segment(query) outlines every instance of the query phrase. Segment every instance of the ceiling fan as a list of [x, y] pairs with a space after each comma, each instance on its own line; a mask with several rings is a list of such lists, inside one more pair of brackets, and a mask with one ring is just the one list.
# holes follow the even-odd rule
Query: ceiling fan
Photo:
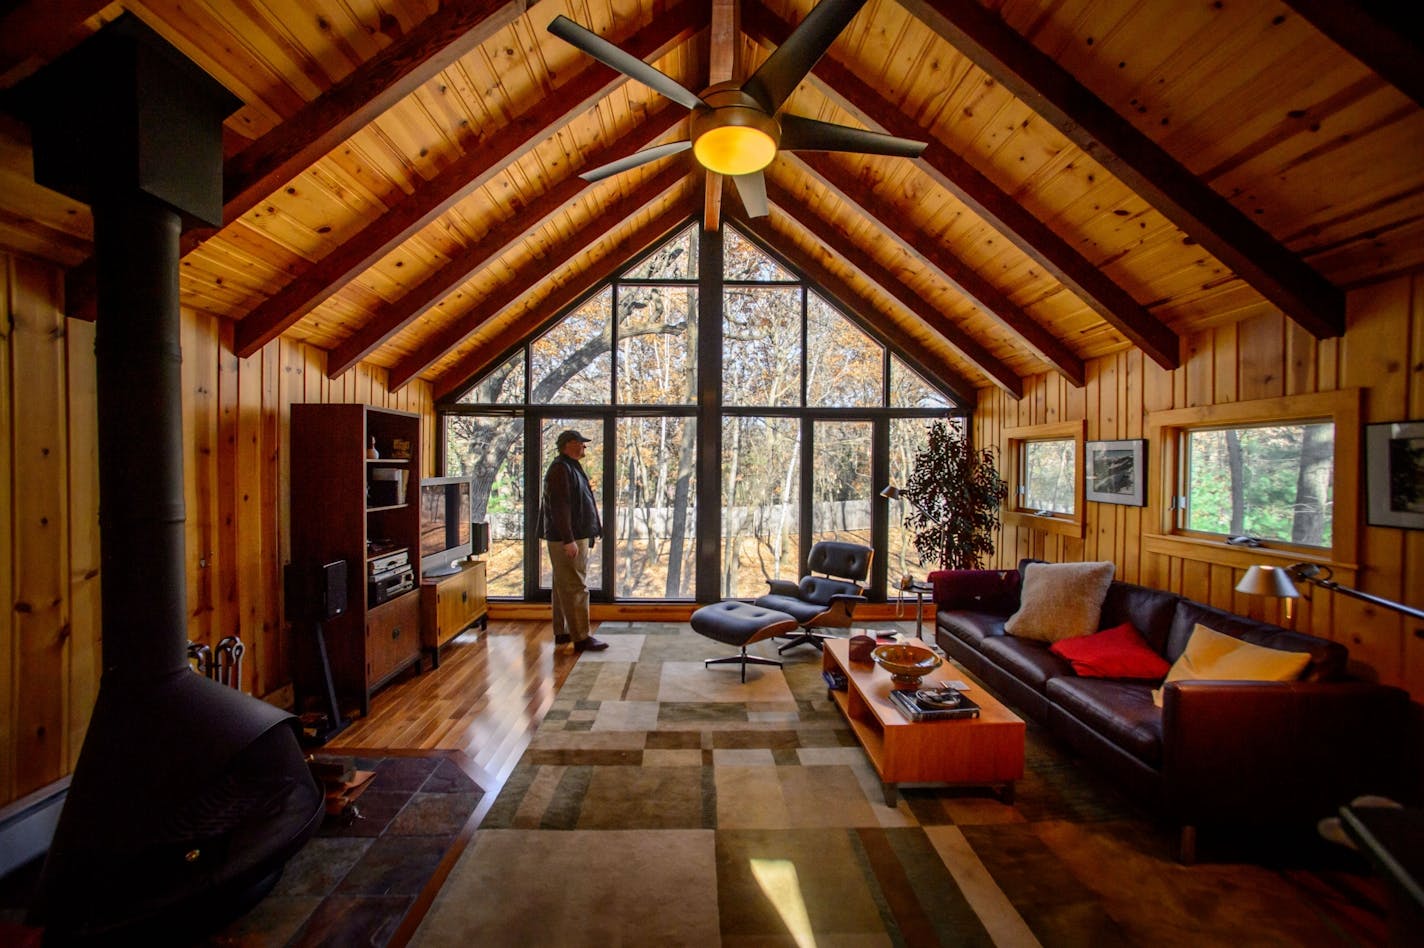
[[664, 73], [560, 14], [550, 23], [549, 31], [597, 60], [692, 110], [689, 139], [650, 147], [579, 175], [591, 183], [691, 148], [697, 161], [707, 170], [732, 177], [747, 213], [754, 218], [768, 215], [764, 169], [780, 150], [834, 151], [909, 157], [919, 157], [927, 143], [825, 122], [791, 114], [777, 114], [782, 105], [867, 0], [822, 0], [746, 81], [718, 82], [697, 95]]

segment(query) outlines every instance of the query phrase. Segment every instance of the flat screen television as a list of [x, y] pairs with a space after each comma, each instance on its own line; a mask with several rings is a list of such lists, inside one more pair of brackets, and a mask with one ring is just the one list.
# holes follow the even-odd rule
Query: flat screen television
[[453, 575], [461, 571], [457, 560], [471, 555], [473, 550], [471, 537], [472, 481], [467, 477], [436, 477], [423, 479], [420, 483], [420, 568], [423, 578]]

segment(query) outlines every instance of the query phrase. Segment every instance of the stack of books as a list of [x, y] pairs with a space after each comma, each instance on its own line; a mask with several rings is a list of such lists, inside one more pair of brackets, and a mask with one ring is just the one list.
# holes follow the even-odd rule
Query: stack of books
[[952, 686], [934, 689], [924, 689], [917, 691], [895, 690], [890, 693], [890, 700], [907, 719], [914, 721], [923, 721], [978, 717], [980, 712], [979, 706]]

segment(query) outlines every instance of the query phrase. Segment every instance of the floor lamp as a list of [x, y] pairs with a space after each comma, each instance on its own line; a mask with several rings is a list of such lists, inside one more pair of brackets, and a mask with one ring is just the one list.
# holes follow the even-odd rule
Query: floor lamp
[[1330, 567], [1311, 563], [1299, 563], [1286, 567], [1252, 565], [1235, 588], [1238, 592], [1286, 599], [1286, 617], [1289, 624], [1294, 627], [1291, 601], [1301, 595], [1296, 584], [1305, 583], [1400, 612], [1416, 619], [1424, 620], [1424, 611], [1343, 585], [1333, 580], [1333, 573]]

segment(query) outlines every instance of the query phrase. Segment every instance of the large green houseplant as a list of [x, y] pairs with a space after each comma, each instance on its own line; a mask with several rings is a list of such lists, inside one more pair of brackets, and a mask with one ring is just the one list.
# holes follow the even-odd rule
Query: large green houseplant
[[901, 495], [910, 505], [904, 524], [914, 533], [914, 545], [922, 563], [938, 563], [941, 569], [974, 569], [994, 553], [995, 537], [1000, 523], [999, 512], [1009, 488], [997, 471], [991, 449], [975, 450], [960, 426], [937, 421], [929, 427], [928, 445], [915, 456], [913, 471]]

